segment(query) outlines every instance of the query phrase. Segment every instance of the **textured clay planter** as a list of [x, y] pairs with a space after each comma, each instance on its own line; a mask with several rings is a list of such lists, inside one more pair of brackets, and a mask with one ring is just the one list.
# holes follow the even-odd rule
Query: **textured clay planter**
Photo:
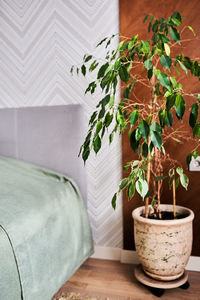
[[[146, 274], [155, 279], [159, 280], [168, 281], [179, 278], [183, 274], [185, 266], [187, 265], [191, 253], [192, 245], [192, 222], [194, 218], [194, 214], [190, 209], [179, 206], [176, 206], [176, 213], [187, 214], [188, 216], [182, 219], [172, 220], [160, 220], [146, 219], [141, 216], [144, 212], [145, 207], [140, 207], [134, 210], [132, 214], [134, 221], [134, 230], [136, 250], [140, 261]], [[172, 205], [161, 205], [160, 207], [162, 211], [172, 211]]]

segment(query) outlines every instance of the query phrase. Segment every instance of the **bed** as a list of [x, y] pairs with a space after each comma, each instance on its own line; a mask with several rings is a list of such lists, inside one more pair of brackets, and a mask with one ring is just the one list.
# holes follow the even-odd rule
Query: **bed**
[[84, 133], [84, 115], [81, 105], [62, 105], [64, 106], [0, 109], [1, 124], [0, 129], [0, 271], [0, 300], [50, 300], [56, 292], [63, 284], [93, 252], [93, 244], [91, 230], [87, 213], [87, 186], [85, 170], [82, 161], [77, 156]]

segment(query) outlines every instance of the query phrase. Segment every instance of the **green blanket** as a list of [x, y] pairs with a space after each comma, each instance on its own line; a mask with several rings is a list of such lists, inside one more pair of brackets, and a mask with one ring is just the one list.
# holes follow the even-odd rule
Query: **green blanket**
[[93, 253], [93, 245], [91, 231], [89, 224], [88, 216], [76, 184], [70, 179], [60, 174], [36, 166], [12, 159], [0, 157], [0, 251], [0, 299], [7, 300], [50, 300], [53, 295], [81, 264], [85, 260]]

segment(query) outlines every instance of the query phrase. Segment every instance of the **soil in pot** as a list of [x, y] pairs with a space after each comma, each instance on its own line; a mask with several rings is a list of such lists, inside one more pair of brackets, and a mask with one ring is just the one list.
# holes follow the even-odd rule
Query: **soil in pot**
[[[173, 212], [166, 211], [162, 211], [160, 214], [161, 216], [160, 218], [157, 214], [151, 213], [148, 217], [148, 219], [161, 220], [173, 220], [186, 218], [186, 217], [190, 215], [188, 214], [176, 214], [176, 218], [174, 218]], [[145, 218], [145, 214], [141, 214], [141, 216]]]

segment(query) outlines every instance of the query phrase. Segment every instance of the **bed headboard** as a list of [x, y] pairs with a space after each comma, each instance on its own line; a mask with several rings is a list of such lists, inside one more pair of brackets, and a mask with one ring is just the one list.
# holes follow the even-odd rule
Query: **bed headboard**
[[24, 161], [33, 163], [53, 170], [64, 174], [74, 179], [79, 187], [85, 203], [87, 205], [86, 173], [82, 159], [78, 157], [79, 150], [84, 138], [84, 116], [83, 109], [81, 105], [76, 104], [74, 105], [49, 106], [43, 107], [6, 108], [4, 109], [0, 109], [0, 119], [1, 123], [0, 130], [0, 155], [16, 158]]

